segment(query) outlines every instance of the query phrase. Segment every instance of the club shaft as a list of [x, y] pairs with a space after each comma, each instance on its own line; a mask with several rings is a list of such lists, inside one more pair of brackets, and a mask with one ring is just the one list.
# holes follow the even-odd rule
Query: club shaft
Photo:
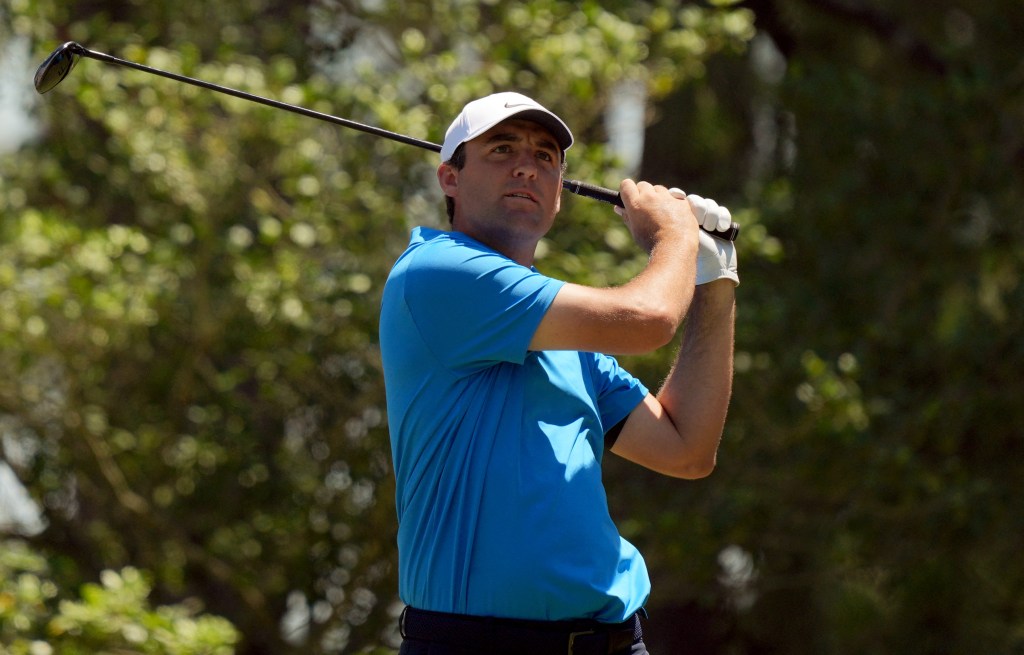
[[[435, 152], [440, 152], [442, 148], [438, 144], [320, 112], [190, 77], [165, 71], [89, 49], [74, 43], [74, 52], [82, 56], [148, 73], [216, 92], [305, 116]], [[610, 189], [576, 180], [565, 179], [562, 188], [576, 194], [623, 207], [623, 203], [619, 193]], [[735, 222], [724, 231], [708, 231], [714, 236], [731, 241], [738, 237], [739, 226]]]
[[246, 100], [328, 122], [424, 149], [440, 152], [441, 146], [433, 143], [339, 117], [271, 99], [220, 85], [154, 68], [82, 47], [78, 54], [97, 60], [130, 68]]

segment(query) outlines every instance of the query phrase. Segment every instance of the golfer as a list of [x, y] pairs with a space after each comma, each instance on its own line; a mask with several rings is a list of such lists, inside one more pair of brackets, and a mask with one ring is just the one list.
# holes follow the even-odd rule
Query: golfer
[[[500, 93], [469, 102], [447, 131], [436, 176], [447, 201], [451, 231], [413, 228], [409, 245], [394, 265], [383, 292], [380, 333], [397, 497], [400, 596], [404, 603], [401, 654], [645, 654], [641, 622], [651, 587], [641, 554], [620, 535], [609, 514], [600, 466], [606, 451], [653, 470], [678, 478], [700, 478], [712, 472], [731, 394], [736, 273], [735, 246], [702, 233], [698, 224], [726, 222], [728, 212], [707, 200], [643, 182], [623, 180], [621, 217], [638, 246], [650, 254], [646, 268], [631, 281], [616, 288], [591, 288], [551, 278], [534, 267], [534, 252], [559, 212], [565, 153], [574, 140], [565, 122], [533, 100], [517, 93]], [[610, 355], [650, 352], [671, 342], [686, 319], [676, 362], [655, 395]]]

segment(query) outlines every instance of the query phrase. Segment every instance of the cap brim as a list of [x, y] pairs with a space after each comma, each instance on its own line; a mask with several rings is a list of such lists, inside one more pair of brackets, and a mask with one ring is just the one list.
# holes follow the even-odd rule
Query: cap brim
[[518, 118], [537, 123], [546, 128], [555, 138], [562, 151], [568, 150], [573, 143], [573, 137], [567, 126], [556, 116], [546, 111], [535, 109], [527, 109], [511, 115], [503, 119]]

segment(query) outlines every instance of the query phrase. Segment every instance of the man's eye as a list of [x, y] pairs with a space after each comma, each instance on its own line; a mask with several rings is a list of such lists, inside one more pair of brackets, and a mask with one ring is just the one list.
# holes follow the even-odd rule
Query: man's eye
[[493, 152], [500, 153], [506, 153], [511, 152], [511, 146], [507, 144], [503, 144], [495, 147]]
[[542, 151], [538, 153], [538, 157], [543, 160], [546, 161], [553, 161], [553, 157], [551, 153]]

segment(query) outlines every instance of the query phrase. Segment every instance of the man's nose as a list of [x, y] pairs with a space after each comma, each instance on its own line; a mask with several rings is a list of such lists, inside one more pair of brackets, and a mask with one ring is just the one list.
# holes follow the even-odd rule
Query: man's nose
[[538, 169], [537, 163], [532, 154], [528, 153], [522, 153], [516, 158], [513, 175], [517, 177], [536, 177]]

